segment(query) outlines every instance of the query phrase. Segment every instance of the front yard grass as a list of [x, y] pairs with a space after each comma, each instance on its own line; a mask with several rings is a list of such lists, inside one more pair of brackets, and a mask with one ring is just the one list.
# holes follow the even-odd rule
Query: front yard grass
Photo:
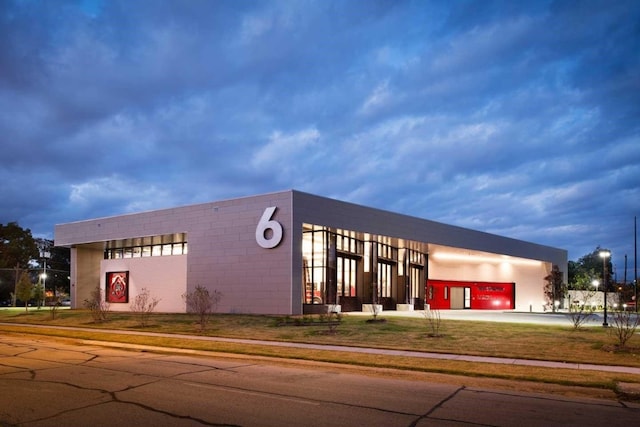
[[[191, 335], [377, 348], [566, 362], [640, 367], [640, 335], [636, 334], [623, 351], [613, 351], [615, 339], [606, 328], [589, 327], [574, 331], [569, 322], [566, 326], [447, 320], [442, 320], [442, 337], [429, 338], [429, 327], [425, 320], [418, 318], [388, 317], [385, 322], [367, 323], [368, 316], [344, 314], [339, 326], [332, 332], [315, 317], [293, 319], [274, 316], [215, 314], [204, 334], [199, 332], [195, 315], [153, 313], [147, 326], [142, 328], [131, 313], [109, 312], [109, 322], [94, 323], [90, 312], [85, 310], [60, 310], [52, 320], [48, 308], [30, 311], [6, 309], [0, 310], [0, 322], [11, 323], [16, 325], [0, 325], [0, 330], [10, 333], [42, 334], [85, 340], [104, 341], [222, 353], [242, 354], [262, 357], [310, 360], [356, 366], [399, 369], [410, 371], [503, 379], [605, 389], [613, 390], [619, 381], [640, 383], [640, 375], [592, 371], [458, 361], [305, 349], [197, 340], [178, 337], [162, 337], [104, 333], [100, 329]], [[32, 328], [24, 324], [90, 328], [90, 331], [81, 331]]]

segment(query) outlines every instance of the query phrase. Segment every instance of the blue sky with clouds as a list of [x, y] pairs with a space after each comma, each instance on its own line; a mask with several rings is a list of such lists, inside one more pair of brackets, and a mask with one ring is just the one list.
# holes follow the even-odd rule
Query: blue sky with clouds
[[574, 260], [600, 246], [612, 248], [618, 277], [622, 280], [625, 253], [633, 276], [634, 218], [640, 211], [640, 1], [387, 1], [109, 0], [62, 1], [0, 0], [0, 222], [17, 221], [38, 236], [51, 237], [55, 223], [293, 189], [566, 249]]

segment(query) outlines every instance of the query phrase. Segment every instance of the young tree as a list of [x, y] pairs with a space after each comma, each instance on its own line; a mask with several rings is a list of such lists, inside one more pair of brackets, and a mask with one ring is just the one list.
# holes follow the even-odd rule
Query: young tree
[[55, 320], [57, 316], [58, 311], [61, 305], [61, 301], [59, 296], [55, 296], [51, 302], [50, 306], [50, 316], [51, 320]]
[[90, 310], [93, 318], [94, 322], [104, 322], [108, 320], [108, 316], [110, 305], [106, 300], [105, 296], [102, 290], [98, 284], [92, 291], [89, 298], [84, 300], [83, 304], [86, 308]]
[[610, 333], [615, 336], [618, 341], [619, 348], [624, 348], [629, 340], [633, 337], [640, 323], [640, 316], [637, 315], [629, 311], [619, 309], [612, 312], [613, 316], [612, 328], [610, 329]]
[[33, 287], [32, 296], [36, 302], [37, 307], [39, 310], [42, 306], [44, 302], [45, 298], [45, 292], [43, 284], [40, 280], [39, 282], [34, 285]]
[[142, 288], [140, 293], [135, 297], [133, 302], [131, 306], [131, 310], [136, 314], [139, 323], [141, 327], [146, 327], [148, 323], [149, 318], [151, 314], [155, 309], [155, 308], [160, 301], [160, 299], [151, 296], [150, 292], [147, 288]]
[[32, 298], [33, 290], [33, 285], [31, 281], [27, 271], [24, 270], [20, 273], [18, 282], [16, 288], [16, 298], [24, 302], [25, 306], [25, 311], [28, 311], [28, 301]]
[[569, 291], [570, 295], [574, 295], [575, 300], [570, 301], [569, 312], [569, 316], [573, 324], [574, 330], [577, 330], [592, 317], [594, 309], [591, 300], [595, 294], [595, 290], [588, 289]]
[[557, 265], [554, 265], [549, 275], [544, 278], [546, 282], [544, 290], [545, 298], [548, 304], [552, 306], [554, 313], [557, 307], [556, 301], [563, 301], [566, 293], [566, 287], [563, 281], [563, 274]]
[[442, 335], [440, 331], [441, 323], [441, 318], [440, 311], [436, 309], [431, 309], [427, 307], [423, 310], [423, 315], [430, 329], [429, 337], [441, 337]]
[[186, 303], [188, 312], [197, 314], [200, 332], [204, 332], [210, 317], [216, 309], [218, 304], [222, 297], [222, 295], [219, 291], [215, 290], [211, 292], [205, 287], [198, 285], [193, 292], [184, 294], [183, 297]]

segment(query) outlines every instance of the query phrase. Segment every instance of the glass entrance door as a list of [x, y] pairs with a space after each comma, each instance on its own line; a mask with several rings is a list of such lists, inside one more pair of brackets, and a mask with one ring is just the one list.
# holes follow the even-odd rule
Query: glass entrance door
[[411, 264], [410, 271], [409, 280], [410, 280], [407, 298], [407, 303], [414, 304], [415, 299], [419, 298], [420, 294], [420, 287], [422, 272], [422, 268]]
[[471, 307], [471, 288], [469, 287], [465, 287], [464, 290], [464, 308], [466, 309], [470, 309]]
[[337, 292], [339, 297], [356, 297], [357, 270], [357, 259], [342, 256], [338, 256], [337, 261]]

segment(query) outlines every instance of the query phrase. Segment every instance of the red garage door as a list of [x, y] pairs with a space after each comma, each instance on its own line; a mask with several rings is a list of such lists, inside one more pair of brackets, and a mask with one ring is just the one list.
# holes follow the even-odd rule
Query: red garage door
[[497, 310], [506, 310], [515, 308], [515, 283], [487, 282], [456, 281], [438, 280], [428, 280], [426, 291], [426, 302], [432, 309], [474, 309]]

